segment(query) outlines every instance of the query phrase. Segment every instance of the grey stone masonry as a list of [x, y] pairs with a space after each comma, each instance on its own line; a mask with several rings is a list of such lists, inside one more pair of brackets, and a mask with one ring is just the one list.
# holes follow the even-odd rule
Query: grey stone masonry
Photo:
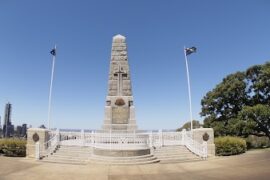
[[103, 129], [110, 130], [133, 130], [137, 129], [135, 118], [135, 109], [133, 103], [132, 88], [128, 60], [126, 40], [125, 36], [119, 35], [113, 36], [111, 55], [110, 66], [108, 86], [108, 94], [106, 99], [105, 114]]
[[109, 84], [108, 95], [111, 96], [132, 96], [131, 85], [129, 67], [128, 63], [127, 50], [127, 46], [125, 41], [126, 37], [119, 35], [117, 35], [113, 37], [112, 49], [111, 54], [110, 68], [109, 77]]

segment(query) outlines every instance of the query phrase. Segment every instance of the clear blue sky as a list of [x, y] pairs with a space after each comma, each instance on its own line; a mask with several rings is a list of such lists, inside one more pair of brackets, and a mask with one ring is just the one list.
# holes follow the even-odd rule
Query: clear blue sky
[[200, 104], [201, 98], [228, 74], [243, 70], [254, 64], [261, 64], [270, 59], [270, 1], [264, 0], [219, 0], [166, 0], [138, 0], [134, 1], [120, 0], [93, 0], [89, 1], [53, 0], [42, 1], [38, 0], [0, 0], [0, 7], [0, 108], [1, 116], [3, 116], [5, 103], [9, 101], [13, 104], [12, 121], [15, 125], [26, 123], [36, 127], [42, 124], [46, 124], [47, 117], [49, 86], [52, 57], [49, 52], [56, 42], [58, 46], [52, 104], [52, 127], [71, 128], [100, 128], [103, 122], [105, 99], [107, 92], [107, 85], [112, 37], [117, 34], [121, 34], [127, 37], [129, 59], [138, 126], [142, 129], [172, 129], [178, 127], [189, 119], [188, 96], [183, 46], [197, 46], [198, 52], [189, 56], [189, 60], [192, 90], [193, 114], [195, 119], [202, 120], [199, 114], [201, 108]]

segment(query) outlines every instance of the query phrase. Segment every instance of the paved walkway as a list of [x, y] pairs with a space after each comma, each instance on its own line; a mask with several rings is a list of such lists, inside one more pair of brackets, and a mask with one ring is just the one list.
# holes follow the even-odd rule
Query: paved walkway
[[85, 165], [71, 165], [59, 164], [43, 163], [23, 158], [16, 158], [0, 157], [0, 180], [70, 180], [176, 180], [217, 179], [231, 180], [236, 179], [238, 180], [243, 179], [259, 179], [261, 180], [270, 178], [270, 149], [266, 149], [264, 150], [258, 150], [250, 151], [242, 155], [226, 157], [217, 157], [204, 161], [184, 163], [164, 164], [151, 164], [147, 165], [125, 166], [93, 165], [95, 164]]

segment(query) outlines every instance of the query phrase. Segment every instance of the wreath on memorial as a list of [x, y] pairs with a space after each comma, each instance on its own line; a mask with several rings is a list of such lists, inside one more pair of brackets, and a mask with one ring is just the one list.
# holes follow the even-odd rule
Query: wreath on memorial
[[39, 141], [39, 135], [36, 133], [34, 133], [32, 137], [33, 141], [35, 142]]
[[205, 132], [202, 137], [204, 141], [208, 141], [209, 139], [209, 134]]
[[115, 105], [120, 106], [121, 106], [125, 105], [125, 101], [121, 98], [120, 98], [115, 101]]

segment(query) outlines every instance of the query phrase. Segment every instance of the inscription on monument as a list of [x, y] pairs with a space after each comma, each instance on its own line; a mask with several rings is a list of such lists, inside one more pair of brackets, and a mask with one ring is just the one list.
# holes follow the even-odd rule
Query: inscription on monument
[[113, 107], [112, 110], [112, 123], [115, 124], [126, 124], [128, 123], [129, 115], [129, 108], [127, 107]]

